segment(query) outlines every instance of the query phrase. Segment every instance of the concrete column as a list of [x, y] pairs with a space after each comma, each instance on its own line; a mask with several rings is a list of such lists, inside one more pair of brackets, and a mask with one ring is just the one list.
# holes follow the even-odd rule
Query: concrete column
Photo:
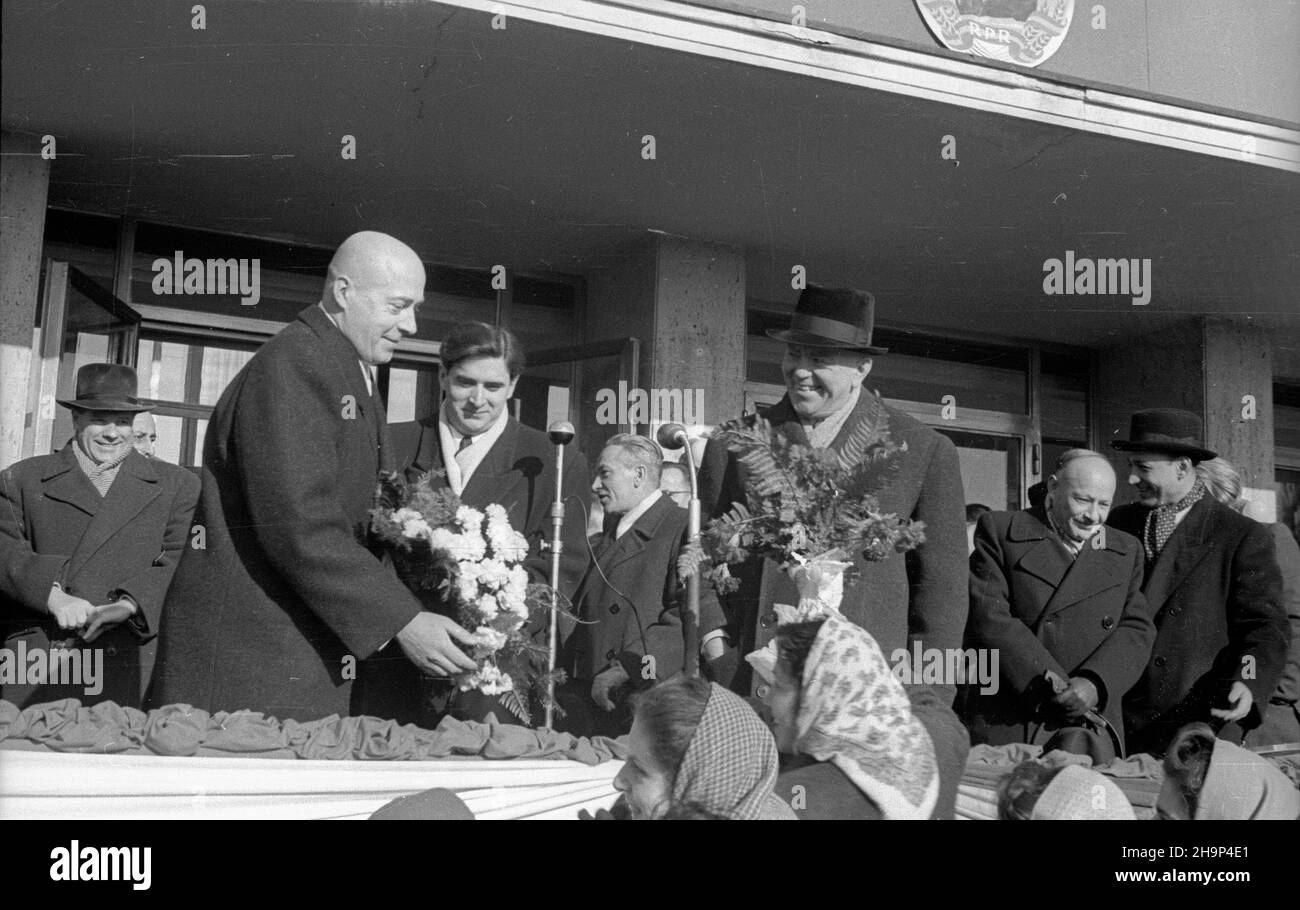
[[49, 162], [40, 156], [38, 139], [5, 132], [0, 135], [0, 391], [0, 468], [6, 467], [23, 458], [24, 425], [29, 417], [27, 410], [32, 357], [33, 333], [37, 308], [45, 214], [48, 196]]
[[588, 310], [584, 328], [584, 341], [633, 336], [641, 340], [640, 388], [649, 389], [704, 390], [696, 422], [712, 424], [739, 414], [744, 402], [745, 360], [745, 267], [742, 249], [669, 235], [651, 234], [604, 268], [588, 277]]
[[[1135, 410], [1171, 406], [1195, 412], [1205, 421], [1206, 445], [1231, 462], [1241, 473], [1245, 486], [1265, 491], [1273, 488], [1274, 454], [1272, 407], [1272, 347], [1269, 335], [1239, 319], [1212, 319], [1199, 317], [1099, 352], [1094, 419], [1101, 451], [1111, 456], [1121, 479], [1117, 502], [1131, 502], [1134, 498], [1124, 481], [1127, 475], [1127, 459], [1110, 449], [1110, 441], [1128, 437], [1130, 417]], [[1244, 397], [1253, 395], [1253, 413]], [[1266, 511], [1251, 513], [1265, 519]]]
[[658, 236], [655, 296], [655, 336], [652, 379], [653, 387], [703, 391], [694, 397], [703, 405], [694, 422], [712, 425], [741, 413], [745, 375], [745, 265], [742, 249], [664, 235]]
[[[1252, 490], [1273, 491], [1275, 450], [1272, 385], [1274, 374], [1271, 337], [1267, 332], [1242, 320], [1206, 318], [1203, 322], [1205, 410], [1207, 446], [1232, 463], [1240, 473], [1244, 485]], [[1263, 511], [1251, 511], [1252, 517], [1267, 518]], [[1260, 504], [1271, 508], [1271, 500]]]

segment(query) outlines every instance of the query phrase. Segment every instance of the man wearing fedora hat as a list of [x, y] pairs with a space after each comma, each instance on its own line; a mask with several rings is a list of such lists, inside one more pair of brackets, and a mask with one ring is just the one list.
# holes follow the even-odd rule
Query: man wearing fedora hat
[[[892, 440], [908, 447], [897, 458], [898, 471], [878, 496], [882, 511], [924, 521], [926, 542], [908, 555], [871, 563], [855, 553], [856, 583], [846, 586], [841, 606], [843, 614], [872, 634], [886, 655], [912, 646], [960, 649], [968, 612], [965, 502], [956, 448], [950, 440], [883, 402], [862, 386], [876, 356], [887, 350], [873, 345], [874, 297], [865, 291], [808, 286], [801, 294], [788, 331], [769, 331], [769, 335], [787, 345], [781, 366], [788, 393], [761, 416], [794, 443], [837, 449], [871, 410], [883, 408]], [[738, 567], [741, 589], [727, 600], [728, 634], [742, 654], [765, 646], [775, 632], [775, 603], [798, 603], [798, 594], [790, 578], [769, 563]], [[969, 741], [951, 709], [956, 683], [933, 686], [908, 686], [914, 709], [929, 730], [940, 759], [941, 790], [939, 815], [950, 815]], [[721, 445], [711, 440], [705, 450], [699, 481], [702, 510], [714, 518], [745, 499], [745, 467]], [[738, 692], [752, 687], [748, 665], [742, 665], [730, 683]]]
[[129, 366], [97, 363], [84, 366], [77, 373], [75, 398], [57, 402], [71, 410], [75, 436], [60, 452], [19, 461], [0, 474], [0, 617], [6, 650], [34, 655], [63, 643], [75, 649], [94, 642], [104, 655], [102, 688], [27, 679], [18, 685], [0, 685], [0, 696], [22, 706], [75, 696], [86, 704], [110, 700], [129, 707], [141, 706], [153, 664], [153, 641], [161, 625], [164, 598], [186, 541], [199, 493], [199, 480], [183, 468], [145, 458], [133, 449], [132, 418], [149, 407], [136, 399], [137, 375]]
[[1144, 673], [1125, 698], [1124, 713], [1129, 751], [1162, 755], [1176, 730], [1191, 722], [1211, 722], [1225, 738], [1240, 740], [1244, 731], [1258, 725], [1262, 711], [1283, 670], [1290, 633], [1270, 529], [1239, 514], [1208, 495], [1195, 465], [1216, 455], [1204, 446], [1202, 423], [1197, 415], [1176, 408], [1139, 411], [1132, 416], [1130, 438], [1113, 442], [1113, 448], [1128, 454], [1130, 477], [1140, 502], [1113, 509], [1107, 523], [1138, 538], [1144, 549], [1146, 571], [1142, 589], [1156, 622], [1157, 636]]

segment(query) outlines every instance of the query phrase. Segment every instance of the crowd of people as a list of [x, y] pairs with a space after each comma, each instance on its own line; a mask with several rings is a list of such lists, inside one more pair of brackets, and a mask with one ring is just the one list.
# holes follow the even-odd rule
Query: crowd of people
[[[758, 558], [735, 569], [736, 592], [700, 591], [698, 638], [684, 635], [687, 594], [677, 564], [689, 541], [690, 474], [645, 436], [613, 435], [593, 466], [572, 446], [559, 481], [566, 500], [558, 586], [574, 607], [561, 623], [557, 728], [579, 735], [627, 736], [615, 818], [952, 818], [970, 746], [1025, 744], [1089, 756], [1094, 766], [1141, 752], [1164, 760], [1161, 818], [1300, 818], [1300, 791], [1253, 748], [1300, 741], [1297, 625], [1300, 621], [1300, 548], [1286, 528], [1245, 517], [1238, 474], [1205, 445], [1199, 417], [1163, 407], [1134, 413], [1128, 438], [1118, 440], [1138, 502], [1113, 508], [1119, 480], [1110, 459], [1089, 449], [1067, 452], [1026, 510], [1001, 511], [965, 505], [956, 448], [948, 438], [880, 400], [864, 383], [883, 348], [872, 344], [875, 299], [864, 291], [807, 287], [787, 329], [768, 333], [784, 345], [785, 398], [764, 412], [768, 427], [795, 443], [838, 451], [868, 411], [885, 413], [891, 438], [904, 446], [879, 500], [881, 511], [924, 522], [925, 543], [907, 555], [873, 562], [858, 554], [838, 608], [808, 621], [780, 624], [775, 606], [800, 600], [788, 572]], [[415, 422], [389, 425], [374, 373], [413, 332], [426, 276], [417, 253], [391, 236], [366, 231], [346, 239], [331, 262], [321, 300], [263, 346], [223, 392], [210, 418], [199, 476], [151, 456], [155, 432], [130, 367], [94, 363], [78, 371], [71, 442], [0, 472], [0, 583], [6, 648], [47, 649], [97, 643], [110, 655], [101, 699], [139, 708], [185, 703], [210, 711], [251, 709], [286, 720], [362, 714], [431, 726], [442, 716], [508, 719], [498, 695], [460, 691], [448, 680], [473, 668], [471, 635], [437, 600], [403, 585], [367, 532], [381, 471], [448, 488], [475, 509], [499, 503], [530, 546], [523, 564], [533, 581], [549, 582], [556, 457], [546, 434], [519, 423], [505, 408], [525, 367], [525, 352], [509, 330], [473, 321], [456, 325], [441, 343], [441, 405]], [[1135, 812], [1110, 778], [1078, 763], [1055, 768], [1034, 760], [1012, 770], [998, 790], [1001, 818], [1133, 818]], [[712, 439], [702, 455], [697, 487], [705, 521], [746, 501], [747, 465]], [[996, 652], [994, 684], [902, 673], [885, 655]], [[85, 694], [67, 685], [31, 683], [0, 688], [19, 707]], [[775, 641], [775, 678], [754, 674], [743, 656]]]

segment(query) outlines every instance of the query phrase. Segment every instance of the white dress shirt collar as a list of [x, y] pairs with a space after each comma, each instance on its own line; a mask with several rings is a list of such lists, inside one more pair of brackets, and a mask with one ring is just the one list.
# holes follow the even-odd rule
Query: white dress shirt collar
[[[371, 369], [365, 362], [358, 358], [358, 362], [362, 372], [368, 393], [373, 396], [374, 395], [373, 376]], [[327, 311], [322, 303], [320, 306], [321, 310], [336, 328], [338, 327], [337, 321], [332, 314]]]
[[621, 517], [618, 523], [615, 534], [616, 539], [620, 538], [634, 525], [636, 521], [650, 509], [663, 495], [660, 490], [655, 489], [644, 499]]
[[474, 437], [460, 459], [455, 458], [464, 434], [455, 429], [446, 418], [446, 402], [439, 411], [438, 427], [444, 466], [450, 488], [459, 496], [481, 463], [504, 432], [509, 418], [508, 409], [503, 408], [497, 420], [484, 432]]

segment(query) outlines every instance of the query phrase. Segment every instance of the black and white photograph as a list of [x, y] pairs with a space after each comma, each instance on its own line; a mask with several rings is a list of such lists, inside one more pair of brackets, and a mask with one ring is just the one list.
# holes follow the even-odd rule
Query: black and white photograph
[[[87, 895], [192, 888], [187, 822], [232, 821], [205, 855], [233, 870], [290, 839], [282, 822], [368, 820], [1221, 821], [1218, 827], [892, 827], [884, 839], [904, 874], [964, 897], [996, 892], [987, 864], [1042, 850], [1022, 879], [1151, 896], [1194, 885], [1221, 899], [1295, 888], [1290, 834], [1241, 821], [1300, 821], [1300, 0], [5, 0], [0, 19], [0, 820], [27, 822], [22, 878]], [[338, 839], [408, 862], [438, 842], [442, 863], [459, 855], [443, 829], [313, 826], [284, 861], [283, 894]], [[580, 882], [584, 860], [516, 848]], [[705, 862], [718, 837], [681, 840]], [[610, 840], [579, 825], [578, 853]], [[823, 827], [806, 846], [858, 839]]]

